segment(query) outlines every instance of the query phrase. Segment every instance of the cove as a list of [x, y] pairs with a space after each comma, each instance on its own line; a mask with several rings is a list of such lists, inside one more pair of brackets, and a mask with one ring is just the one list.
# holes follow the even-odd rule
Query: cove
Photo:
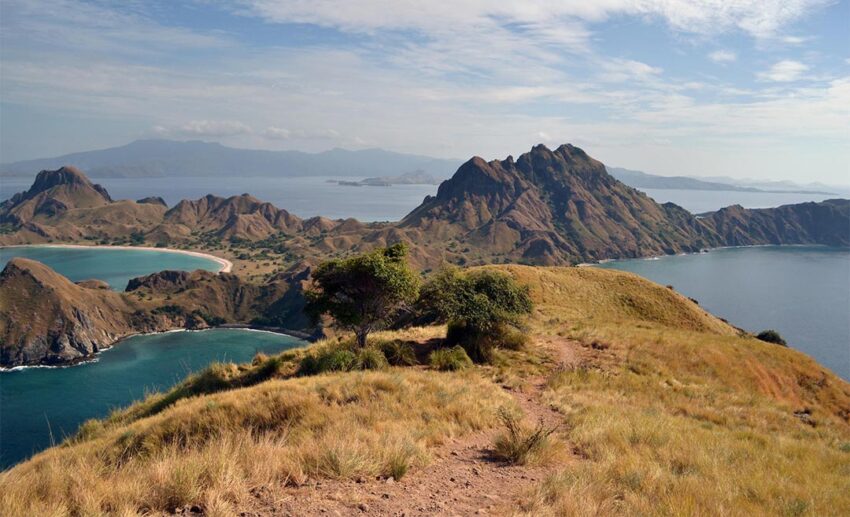
[[765, 246], [717, 249], [706, 253], [608, 262], [597, 266], [629, 271], [664, 285], [671, 285], [678, 291], [697, 300], [707, 310], [748, 331], [755, 332], [772, 328], [780, 332], [790, 346], [809, 355], [844, 379], [850, 380], [850, 249], [813, 246]]
[[289, 336], [266, 332], [226, 329], [214, 329], [201, 331], [182, 331], [130, 337], [98, 355], [96, 361], [69, 367], [47, 368], [39, 367], [0, 372], [0, 468], [5, 469], [75, 432], [79, 425], [88, 419], [106, 417], [112, 409], [126, 406], [151, 392], [165, 390], [176, 384], [188, 375], [214, 362], [249, 362], [257, 352], [270, 354], [305, 345], [305, 341]]
[[13, 257], [29, 258], [43, 263], [74, 282], [94, 278], [106, 281], [113, 290], [123, 291], [130, 279], [164, 270], [190, 270], [202, 269], [215, 272], [222, 269], [222, 264], [211, 258], [174, 252], [145, 249], [133, 249], [110, 247], [18, 246], [13, 247], [0, 247], [0, 269]]

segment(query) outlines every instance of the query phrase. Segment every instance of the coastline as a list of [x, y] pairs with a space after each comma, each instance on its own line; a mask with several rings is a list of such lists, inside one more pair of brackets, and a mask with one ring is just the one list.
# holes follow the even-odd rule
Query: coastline
[[224, 324], [216, 326], [196, 329], [182, 328], [174, 328], [165, 330], [148, 332], [134, 332], [120, 337], [108, 345], [101, 348], [93, 354], [75, 359], [65, 363], [20, 365], [10, 367], [0, 366], [0, 374], [39, 368], [44, 369], [63, 369], [98, 362], [100, 354], [111, 350], [123, 341], [134, 337], [185, 332], [204, 332], [214, 330], [238, 330], [284, 335], [301, 340], [309, 344], [318, 340], [316, 336], [303, 332], [275, 327], [266, 327], [247, 324]]
[[0, 248], [37, 247], [67, 248], [84, 249], [94, 248], [107, 249], [134, 250], [155, 251], [182, 254], [211, 260], [217, 263], [222, 267], [216, 273], [229, 273], [232, 271], [233, 263], [227, 259], [206, 253], [195, 251], [170, 248], [162, 248], [146, 246], [136, 246], [120, 245], [116, 246], [108, 245], [59, 244], [17, 244], [13, 245], [0, 246]]

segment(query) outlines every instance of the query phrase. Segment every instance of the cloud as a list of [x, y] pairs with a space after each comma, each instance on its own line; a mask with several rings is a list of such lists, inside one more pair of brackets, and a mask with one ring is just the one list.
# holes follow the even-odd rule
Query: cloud
[[776, 63], [767, 70], [759, 73], [758, 78], [765, 81], [784, 82], [790, 82], [795, 81], [801, 78], [802, 74], [809, 70], [809, 66], [798, 61], [790, 60], [783, 60]]
[[736, 61], [737, 57], [736, 53], [726, 50], [719, 50], [712, 52], [708, 55], [709, 59], [715, 62], [720, 63], [727, 63]]
[[332, 139], [338, 139], [341, 135], [336, 131], [332, 129], [308, 130], [301, 129], [297, 130], [291, 130], [284, 128], [274, 126], [270, 126], [263, 132], [263, 136], [269, 139], [278, 140], [303, 139], [317, 140]]
[[238, 135], [247, 135], [253, 132], [250, 126], [238, 121], [220, 120], [193, 120], [176, 127], [170, 127], [162, 125], [156, 125], [151, 129], [155, 134], [163, 136], [218, 137], [226, 137]]
[[595, 2], [580, 0], [526, 0], [522, 2], [505, 1], [457, 0], [450, 2], [401, 2], [394, 0], [376, 0], [357, 2], [342, 0], [240, 0], [237, 13], [261, 17], [268, 21], [282, 23], [306, 23], [335, 28], [348, 32], [371, 33], [382, 30], [413, 30], [427, 33], [442, 32], [447, 27], [468, 27], [494, 21], [526, 27], [539, 34], [545, 34], [553, 41], [565, 38], [571, 42], [575, 27], [563, 27], [564, 20], [577, 20], [590, 23], [600, 22], [617, 15], [643, 16], [660, 18], [676, 31], [700, 34], [716, 34], [735, 29], [759, 38], [773, 36], [786, 25], [802, 17], [815, 8], [828, 4], [830, 0], [738, 0], [734, 2], [722, 2], [715, 0], [610, 0]]

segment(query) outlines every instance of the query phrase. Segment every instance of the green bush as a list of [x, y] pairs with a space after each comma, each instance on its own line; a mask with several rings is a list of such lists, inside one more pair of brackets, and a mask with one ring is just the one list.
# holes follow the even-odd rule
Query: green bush
[[385, 342], [380, 345], [383, 353], [389, 364], [393, 366], [412, 366], [418, 363], [412, 344], [401, 341], [395, 340], [393, 341]]
[[423, 287], [417, 306], [423, 316], [435, 316], [436, 320], [448, 322], [447, 345], [462, 345], [471, 359], [476, 362], [491, 362], [496, 348], [521, 348], [526, 341], [521, 333], [524, 317], [531, 313], [533, 306], [528, 287], [520, 285], [509, 275], [497, 271], [483, 270], [464, 272], [451, 268], [439, 272]]
[[457, 371], [472, 366], [472, 361], [462, 346], [455, 346], [450, 348], [443, 348], [433, 351], [429, 357], [429, 362], [432, 368], [442, 371]]
[[786, 342], [778, 332], [774, 330], [765, 330], [756, 335], [756, 338], [763, 341], [776, 344], [783, 346], [787, 346]]
[[365, 370], [379, 370], [387, 368], [389, 364], [384, 354], [380, 349], [372, 346], [357, 350], [356, 355], [356, 360], [354, 364], [354, 369]]
[[327, 372], [339, 372], [350, 371], [355, 365], [357, 361], [357, 356], [349, 350], [340, 348], [329, 348], [321, 351], [314, 355], [306, 355], [301, 361], [299, 365], [298, 373], [302, 375], [314, 375]]

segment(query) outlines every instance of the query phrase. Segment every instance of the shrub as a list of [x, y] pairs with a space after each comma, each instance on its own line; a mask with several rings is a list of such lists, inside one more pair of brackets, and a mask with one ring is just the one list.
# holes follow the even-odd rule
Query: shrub
[[451, 348], [443, 348], [433, 351], [429, 357], [429, 362], [432, 368], [442, 371], [455, 371], [463, 369], [472, 365], [472, 361], [467, 354], [463, 347], [459, 346], [455, 346]]
[[524, 465], [541, 461], [545, 452], [550, 448], [550, 436], [557, 430], [557, 426], [546, 428], [541, 420], [533, 429], [523, 425], [517, 416], [503, 407], [499, 411], [499, 416], [505, 428], [504, 432], [497, 436], [494, 445], [494, 452], [497, 457], [512, 464]]
[[777, 344], [783, 346], [787, 346], [786, 342], [778, 332], [774, 330], [765, 330], [756, 335], [756, 338], [762, 341]]
[[356, 353], [356, 359], [354, 365], [354, 369], [365, 370], [379, 370], [387, 368], [389, 365], [384, 353], [379, 349], [375, 347], [366, 347], [368, 348], [359, 349]]
[[418, 362], [412, 345], [402, 341], [394, 340], [381, 344], [381, 349], [388, 363], [393, 366], [412, 366], [417, 364]]
[[455, 269], [445, 269], [437, 273], [423, 288], [418, 307], [426, 314], [436, 314], [439, 320], [448, 322], [447, 345], [463, 345], [471, 359], [477, 362], [490, 362], [494, 356], [494, 349], [499, 347], [516, 348], [523, 346], [525, 339], [515, 331], [522, 326], [522, 318], [532, 311], [532, 303], [527, 286], [518, 285], [511, 276], [497, 271], [481, 270], [463, 273]]
[[357, 361], [357, 357], [352, 351], [341, 348], [331, 348], [321, 351], [314, 355], [306, 355], [301, 361], [299, 366], [298, 373], [302, 375], [314, 375], [327, 372], [339, 372], [350, 371], [355, 365]]

